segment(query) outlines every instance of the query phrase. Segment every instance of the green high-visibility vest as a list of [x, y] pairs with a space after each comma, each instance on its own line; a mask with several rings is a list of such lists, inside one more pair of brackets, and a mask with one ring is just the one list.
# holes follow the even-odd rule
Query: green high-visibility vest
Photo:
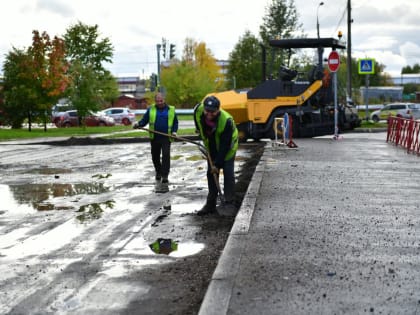
[[[149, 129], [152, 131], [156, 130], [154, 125], [155, 125], [157, 113], [157, 108], [156, 104], [152, 104], [149, 113]], [[175, 107], [170, 105], [166, 105], [169, 107], [168, 114], [168, 129], [167, 133], [171, 135], [172, 129], [172, 128], [175, 116]], [[150, 139], [154, 139], [154, 133], [149, 131], [149, 135]], [[173, 142], [173, 138], [169, 137], [169, 140]]]
[[[227, 112], [223, 110], [220, 110], [220, 114], [217, 121], [216, 131], [215, 137], [216, 145], [216, 149], [219, 150], [220, 144], [220, 139], [221, 135], [225, 128], [228, 119], [232, 119], [232, 126], [234, 130], [232, 134], [231, 146], [228, 152], [225, 157], [224, 161], [231, 159], [237, 151], [238, 147], [238, 131], [232, 116]], [[199, 128], [200, 135], [206, 148], [209, 150], [209, 141], [204, 132], [204, 129], [201, 122], [201, 117], [204, 111], [204, 105], [200, 104], [195, 112], [195, 119]]]

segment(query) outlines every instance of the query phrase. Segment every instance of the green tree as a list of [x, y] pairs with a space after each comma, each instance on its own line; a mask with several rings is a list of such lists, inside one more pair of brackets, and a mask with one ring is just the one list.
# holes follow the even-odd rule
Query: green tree
[[[417, 63], [412, 66], [408, 65], [407, 66], [402, 68], [401, 72], [402, 76], [404, 74], [420, 74], [420, 64]], [[408, 83], [403, 85], [403, 93], [407, 95], [412, 94], [413, 94], [420, 89], [420, 85], [415, 83]]]
[[[298, 22], [299, 16], [297, 12], [294, 0], [272, 0], [266, 9], [266, 14], [263, 18], [263, 23], [260, 27], [260, 36], [263, 44], [268, 48], [270, 39], [284, 39], [291, 38], [299, 32], [302, 32], [302, 24]], [[277, 49], [273, 49], [271, 53], [267, 53], [267, 62], [269, 66], [268, 71], [269, 71], [268, 75], [274, 75], [273, 72], [276, 72], [280, 65], [287, 65], [287, 60], [288, 56], [286, 51]]]
[[420, 64], [417, 63], [412, 66], [412, 67], [409, 65], [405, 67], [402, 68], [401, 73], [402, 74], [415, 74], [420, 73]]
[[166, 100], [170, 103], [181, 107], [188, 108], [192, 107], [198, 102], [208, 93], [222, 89], [224, 85], [224, 80], [217, 62], [212, 53], [203, 42], [198, 43], [191, 39], [187, 38], [184, 45], [182, 60], [178, 61], [174, 60], [169, 67], [166, 67], [161, 70], [161, 80], [166, 92]]
[[263, 43], [267, 44], [270, 39], [280, 38], [282, 39], [291, 38], [298, 31], [302, 30], [302, 24], [298, 23], [298, 18], [299, 18], [294, 1], [295, 0], [272, 0], [268, 7], [266, 9], [266, 14], [263, 18], [263, 23], [260, 27], [260, 36], [263, 42]]
[[260, 43], [256, 37], [249, 31], [246, 31], [244, 35], [240, 39], [229, 56], [229, 64], [226, 76], [230, 86], [233, 88], [242, 88], [253, 87], [262, 81], [262, 51]]
[[98, 25], [89, 26], [79, 22], [68, 28], [64, 36], [66, 48], [67, 57], [70, 63], [70, 67], [69, 72], [72, 79], [71, 86], [68, 91], [68, 97], [73, 106], [78, 110], [79, 116], [84, 117], [91, 111], [96, 111], [103, 107], [104, 104], [118, 97], [118, 88], [116, 80], [112, 76], [110, 72], [104, 68], [103, 63], [112, 62], [113, 50], [113, 46], [108, 38], [99, 39]]
[[406, 94], [412, 94], [418, 91], [419, 91], [420, 85], [415, 83], [406, 83], [408, 84], [404, 84], [403, 89], [403, 93]]
[[[266, 14], [263, 18], [263, 22], [260, 28], [259, 39], [247, 30], [235, 46], [229, 57], [229, 61], [227, 77], [232, 87], [232, 83], [235, 79], [237, 88], [253, 87], [262, 80], [262, 54], [265, 53], [267, 65], [263, 65], [267, 71], [266, 76], [274, 76], [274, 74], [281, 64], [286, 65], [289, 61], [285, 51], [275, 49], [270, 51], [269, 40], [279, 38], [290, 38], [295, 34], [302, 30], [302, 26], [298, 22], [298, 14], [295, 5], [294, 0], [272, 0], [266, 9]], [[261, 46], [265, 47], [264, 52]]]
[[2, 105], [2, 109], [6, 115], [5, 118], [6, 119], [5, 123], [10, 124], [12, 128], [16, 129], [21, 128], [22, 124], [26, 118], [31, 107], [32, 106], [27, 104], [33, 104], [34, 98], [32, 91], [32, 83], [30, 77], [27, 75], [32, 71], [28, 68], [31, 63], [29, 54], [25, 50], [13, 48], [6, 56], [3, 66], [4, 78], [4, 101]]
[[78, 60], [83, 65], [89, 65], [95, 71], [104, 71], [103, 63], [112, 63], [113, 51], [113, 46], [108, 38], [99, 39], [99, 35], [98, 25], [90, 26], [79, 21], [78, 23], [69, 27], [66, 31], [64, 38], [66, 46], [67, 58], [71, 61]]
[[46, 131], [47, 122], [51, 108], [63, 94], [68, 84], [68, 79], [66, 74], [67, 68], [67, 64], [64, 57], [64, 44], [62, 39], [55, 37], [52, 41], [46, 32], [40, 33], [34, 29], [32, 46], [25, 50], [20, 50], [15, 48], [8, 54], [4, 65], [5, 81], [5, 111], [12, 121], [10, 122], [13, 128], [20, 128], [26, 118], [28, 121], [30, 131], [33, 119], [39, 116], [44, 124], [44, 130]]

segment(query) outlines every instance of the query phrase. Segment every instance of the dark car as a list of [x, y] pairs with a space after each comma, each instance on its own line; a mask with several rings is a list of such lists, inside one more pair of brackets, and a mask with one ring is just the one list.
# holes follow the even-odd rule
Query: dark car
[[[68, 111], [62, 112], [57, 115], [55, 121], [55, 125], [58, 127], [71, 127], [78, 126], [82, 124], [82, 118], [78, 116], [77, 110], [70, 110]], [[91, 113], [83, 118], [84, 125], [89, 126], [114, 126], [115, 122], [113, 118], [102, 114], [95, 113]]]

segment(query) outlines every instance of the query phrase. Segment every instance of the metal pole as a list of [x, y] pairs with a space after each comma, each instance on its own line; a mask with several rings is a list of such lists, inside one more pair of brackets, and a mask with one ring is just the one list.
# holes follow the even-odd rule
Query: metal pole
[[157, 44], [156, 46], [157, 48], [157, 88], [156, 86], [158, 92], [159, 90], [160, 92], [160, 54], [161, 44]]
[[[318, 70], [321, 71], [322, 71], [322, 62], [323, 49], [322, 47], [318, 47]], [[317, 36], [318, 40], [320, 38], [319, 27], [319, 19], [318, 15], [319, 7], [325, 4], [323, 3], [325, 2], [320, 2], [317, 8], [316, 16], [317, 18]]]
[[351, 39], [352, 35], [351, 34], [351, 26], [352, 22], [351, 13], [351, 0], [347, 0], [347, 30], [348, 28], [347, 35], [347, 93], [348, 97], [352, 99], [352, 60], [351, 49], [352, 44]]
[[317, 8], [317, 36], [318, 40], [320, 38], [319, 27], [319, 20], [318, 15], [319, 7], [325, 4], [323, 3], [325, 2], [320, 2]]
[[365, 105], [366, 103], [365, 113], [366, 117], [365, 118], [367, 122], [369, 119], [369, 112], [368, 108], [369, 98], [368, 94], [369, 82], [369, 74], [367, 74], [365, 78]]
[[338, 113], [337, 94], [337, 72], [333, 72], [333, 80], [334, 98], [334, 139], [338, 139]]

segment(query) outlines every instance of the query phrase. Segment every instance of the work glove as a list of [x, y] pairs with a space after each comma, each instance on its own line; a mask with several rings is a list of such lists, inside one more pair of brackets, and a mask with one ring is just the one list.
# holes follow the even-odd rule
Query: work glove
[[177, 135], [177, 133], [176, 132], [172, 132], [172, 136], [176, 137]]

